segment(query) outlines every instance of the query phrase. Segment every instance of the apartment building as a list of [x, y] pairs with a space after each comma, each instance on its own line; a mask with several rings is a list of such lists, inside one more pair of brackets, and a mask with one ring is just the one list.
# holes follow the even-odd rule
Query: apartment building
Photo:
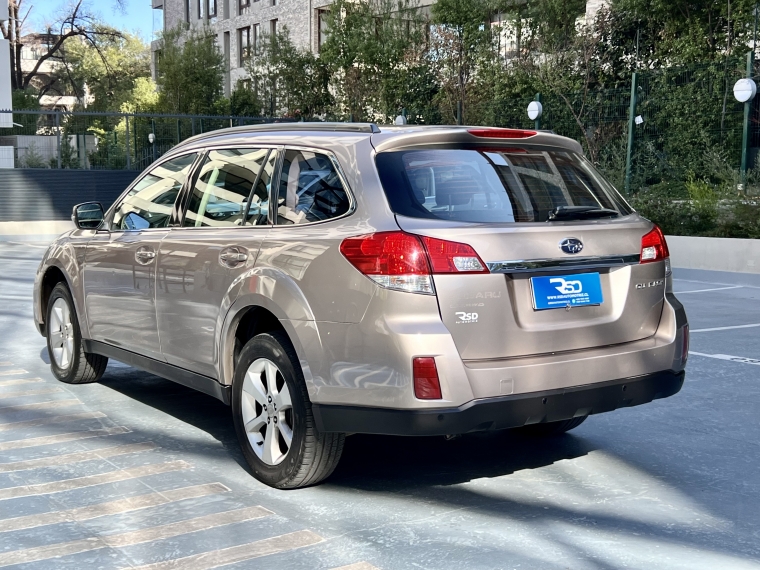
[[[244, 62], [251, 48], [262, 34], [273, 34], [286, 25], [292, 39], [296, 45], [318, 51], [325, 34], [325, 8], [331, 0], [152, 0], [153, 9], [163, 11], [163, 30], [170, 30], [181, 24], [199, 28], [208, 25], [218, 36], [218, 44], [229, 64], [225, 79], [225, 95], [229, 94], [239, 80], [245, 78]], [[154, 61], [159, 42], [153, 42]]]
[[[225, 95], [229, 95], [239, 80], [247, 78], [244, 63], [251, 48], [262, 34], [273, 34], [286, 25], [290, 33], [290, 37], [297, 46], [318, 52], [327, 32], [326, 15], [330, 0], [152, 0], [152, 9], [162, 11], [164, 30], [169, 30], [183, 24], [198, 28], [209, 26], [217, 35], [218, 44], [228, 63], [225, 76]], [[500, 35], [500, 47], [505, 55], [520, 47], [514, 31], [505, 27], [506, 22], [499, 16], [490, 23], [502, 27]], [[610, 0], [587, 0], [586, 20], [590, 21], [601, 6], [607, 4]], [[436, 0], [421, 0], [419, 4], [424, 10]], [[152, 46], [154, 57], [154, 74], [158, 43], [154, 41]]]

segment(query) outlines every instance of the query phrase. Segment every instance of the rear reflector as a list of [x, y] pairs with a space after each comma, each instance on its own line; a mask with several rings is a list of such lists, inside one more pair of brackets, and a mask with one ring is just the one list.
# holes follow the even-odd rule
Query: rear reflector
[[681, 358], [682, 364], [685, 364], [688, 358], [690, 339], [689, 325], [688, 324], [683, 327], [682, 351]]
[[534, 136], [538, 133], [535, 131], [516, 129], [494, 128], [489, 128], [487, 129], [468, 129], [468, 133], [476, 137], [510, 139], [524, 139]]
[[642, 237], [641, 246], [640, 263], [647, 263], [661, 261], [669, 257], [669, 252], [664, 235], [659, 227], [655, 225], [653, 229]]
[[416, 398], [420, 399], [429, 400], [442, 399], [442, 394], [436, 366], [434, 357], [415, 357], [413, 360], [413, 374], [414, 390]]

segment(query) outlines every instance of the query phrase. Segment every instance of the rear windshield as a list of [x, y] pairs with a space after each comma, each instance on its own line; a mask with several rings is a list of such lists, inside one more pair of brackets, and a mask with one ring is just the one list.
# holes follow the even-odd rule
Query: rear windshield
[[392, 210], [397, 214], [409, 217], [474, 222], [544, 222], [555, 208], [566, 206], [583, 206], [613, 210], [622, 216], [631, 213], [630, 208], [610, 184], [604, 181], [587, 160], [575, 153], [562, 150], [531, 150], [516, 148], [488, 149], [448, 149], [392, 151], [379, 153], [376, 158], [379, 175]]

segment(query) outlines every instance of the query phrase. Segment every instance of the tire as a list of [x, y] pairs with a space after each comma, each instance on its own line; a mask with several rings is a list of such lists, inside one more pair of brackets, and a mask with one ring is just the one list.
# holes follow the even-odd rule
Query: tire
[[579, 426], [586, 420], [588, 416], [583, 416], [566, 420], [554, 422], [541, 423], [529, 425], [517, 429], [521, 434], [538, 437], [543, 437], [560, 435], [569, 431]]
[[345, 440], [345, 434], [319, 432], [316, 427], [300, 364], [288, 337], [283, 332], [273, 332], [258, 335], [248, 342], [241, 351], [235, 370], [232, 391], [232, 409], [234, 426], [244, 455], [255, 477], [267, 485], [281, 489], [295, 489], [317, 484], [329, 476], [338, 464]]
[[105, 371], [108, 361], [107, 357], [88, 353], [84, 351], [78, 320], [70, 291], [64, 283], [58, 283], [54, 288], [48, 300], [46, 320], [46, 330], [47, 346], [51, 369], [55, 377], [60, 381], [70, 384], [82, 384], [95, 382], [100, 379]]

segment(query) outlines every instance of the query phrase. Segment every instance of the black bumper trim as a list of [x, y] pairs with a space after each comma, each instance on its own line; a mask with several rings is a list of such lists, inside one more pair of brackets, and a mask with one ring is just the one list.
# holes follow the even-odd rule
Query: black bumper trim
[[470, 432], [512, 428], [537, 423], [558, 421], [611, 411], [619, 408], [635, 406], [671, 396], [680, 391], [684, 381], [685, 372], [665, 371], [646, 375], [568, 388], [492, 398], [474, 400], [456, 408], [411, 410], [334, 405], [313, 404], [312, 408], [317, 427], [322, 432], [359, 433], [412, 436], [461, 434]]

